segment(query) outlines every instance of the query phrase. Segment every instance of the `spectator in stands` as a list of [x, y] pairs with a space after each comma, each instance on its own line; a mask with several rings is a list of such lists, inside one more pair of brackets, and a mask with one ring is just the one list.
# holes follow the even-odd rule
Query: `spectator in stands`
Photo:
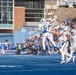
[[0, 51], [2, 48], [2, 43], [0, 43]]
[[36, 55], [37, 55], [39, 50], [39, 46], [38, 41], [35, 41], [34, 48], [35, 46], [34, 53]]
[[17, 51], [18, 49], [18, 54], [20, 54], [20, 53], [22, 49], [22, 48], [21, 44], [18, 44], [18, 48]]
[[43, 48], [42, 43], [43, 42], [39, 43], [39, 49], [38, 53], [42, 52], [40, 53], [42, 53]]
[[26, 46], [25, 43], [22, 43], [22, 51], [24, 52], [26, 50]]
[[3, 45], [5, 51], [7, 49], [7, 45], [5, 43]]

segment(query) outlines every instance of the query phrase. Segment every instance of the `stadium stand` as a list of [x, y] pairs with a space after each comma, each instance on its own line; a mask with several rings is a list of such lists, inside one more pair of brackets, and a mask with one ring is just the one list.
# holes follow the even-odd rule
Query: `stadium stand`
[[[14, 42], [18, 43], [23, 42], [25, 42], [25, 39], [29, 38], [31, 36], [35, 36], [35, 35], [40, 33], [40, 31], [36, 32], [32, 31], [36, 28], [38, 27], [36, 26], [32, 27], [30, 27], [20, 28], [18, 31], [14, 32]], [[22, 29], [26, 29], [24, 30], [22, 32]]]
[[65, 6], [69, 6], [69, 4], [67, 2], [63, 1], [62, 0], [59, 4], [60, 7]]

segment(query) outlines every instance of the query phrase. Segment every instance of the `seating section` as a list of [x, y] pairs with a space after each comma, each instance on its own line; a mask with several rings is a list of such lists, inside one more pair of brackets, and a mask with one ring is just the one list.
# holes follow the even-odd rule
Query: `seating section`
[[68, 0], [66, 1], [60, 1], [59, 4], [60, 8], [62, 6], [63, 7], [64, 6], [75, 5], [76, 5], [76, 2], [73, 0]]

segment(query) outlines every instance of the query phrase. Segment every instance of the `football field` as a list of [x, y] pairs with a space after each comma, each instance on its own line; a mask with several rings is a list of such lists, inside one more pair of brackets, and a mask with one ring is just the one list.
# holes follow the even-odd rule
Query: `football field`
[[71, 59], [71, 62], [70, 62], [66, 64], [67, 63], [61, 64], [60, 63], [60, 55], [56, 54], [51, 54], [53, 55], [36, 55], [38, 56], [34, 55], [0, 55], [0, 75], [76, 75], [76, 62], [73, 63]]

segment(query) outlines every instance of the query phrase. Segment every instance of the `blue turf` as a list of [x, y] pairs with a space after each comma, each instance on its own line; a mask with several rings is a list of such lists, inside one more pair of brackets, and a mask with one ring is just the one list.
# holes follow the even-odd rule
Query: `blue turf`
[[58, 54], [54, 55], [37, 55], [39, 56], [33, 55], [0, 55], [0, 75], [76, 75], [76, 62], [73, 63], [72, 60], [70, 63], [64, 64], [60, 64], [60, 55], [56, 55]]

